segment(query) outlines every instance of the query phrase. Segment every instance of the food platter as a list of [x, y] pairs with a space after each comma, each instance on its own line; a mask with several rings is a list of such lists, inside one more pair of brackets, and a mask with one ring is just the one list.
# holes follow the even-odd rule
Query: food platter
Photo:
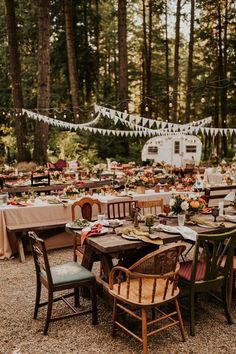
[[67, 227], [73, 229], [80, 230], [84, 229], [84, 228], [89, 226], [91, 223], [88, 221], [84, 219], [76, 219], [75, 221], [67, 223], [66, 226]]

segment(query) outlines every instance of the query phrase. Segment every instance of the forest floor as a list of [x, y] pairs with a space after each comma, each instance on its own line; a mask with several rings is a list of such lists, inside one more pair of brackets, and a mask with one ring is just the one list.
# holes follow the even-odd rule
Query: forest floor
[[[27, 255], [25, 264], [20, 263], [18, 258], [0, 262], [1, 285], [0, 296], [0, 354], [66, 354], [70, 353], [89, 354], [127, 354], [142, 353], [142, 346], [138, 341], [119, 330], [115, 338], [111, 337], [112, 317], [112, 312], [104, 300], [98, 297], [99, 323], [96, 327], [91, 324], [91, 315], [50, 323], [48, 335], [44, 336], [42, 332], [46, 314], [45, 309], [40, 309], [37, 321], [32, 319], [35, 295], [35, 274], [33, 261], [31, 255]], [[186, 353], [190, 354], [209, 353], [209, 354], [236, 353], [236, 325], [227, 325], [221, 304], [206, 300], [198, 302], [196, 320], [196, 336], [192, 337], [188, 334], [186, 342], [182, 342], [181, 336], [178, 327], [170, 329], [149, 338], [149, 354], [173, 354]], [[49, 252], [51, 262], [55, 264], [72, 260], [72, 250], [68, 248]], [[182, 311], [184, 321], [187, 332], [189, 334], [189, 320], [188, 313]], [[89, 299], [82, 299], [82, 306], [89, 304]], [[232, 311], [236, 320], [236, 310], [234, 301]], [[43, 288], [43, 296], [45, 299], [47, 293]]]

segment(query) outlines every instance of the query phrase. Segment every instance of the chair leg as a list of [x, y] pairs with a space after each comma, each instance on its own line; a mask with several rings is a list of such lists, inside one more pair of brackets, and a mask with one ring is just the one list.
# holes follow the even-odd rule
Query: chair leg
[[97, 325], [98, 324], [97, 307], [97, 303], [96, 288], [96, 284], [94, 283], [91, 289], [91, 294], [92, 292], [91, 296], [92, 304], [92, 323], [93, 325]]
[[41, 289], [41, 284], [40, 280], [37, 279], [36, 292], [36, 294], [35, 305], [33, 318], [36, 319], [37, 319], [37, 317], [39, 306], [40, 301]]
[[115, 337], [116, 333], [116, 327], [115, 322], [117, 318], [117, 300], [118, 299], [114, 298], [113, 306], [112, 321], [113, 322], [112, 329], [112, 336]]
[[190, 332], [191, 336], [195, 336], [195, 293], [192, 291], [190, 291]]
[[47, 312], [46, 321], [44, 329], [44, 335], [46, 335], [47, 334], [50, 321], [51, 317], [53, 301], [53, 293], [54, 292], [50, 291], [48, 293], [48, 301]]
[[234, 277], [234, 273], [232, 268], [230, 271], [230, 273], [228, 279], [227, 293], [228, 305], [229, 309], [231, 308], [232, 302], [233, 291]]
[[175, 305], [177, 313], [180, 329], [183, 341], [185, 342], [186, 341], [185, 330], [183, 323], [181, 312], [179, 306], [178, 300], [176, 298], [175, 301]]
[[143, 350], [143, 354], [148, 354], [147, 341], [147, 309], [144, 307], [143, 306], [141, 311], [142, 317], [142, 334]]
[[225, 283], [222, 287], [221, 291], [222, 293], [222, 300], [225, 313], [227, 320], [229, 324], [233, 324], [233, 321], [231, 315], [229, 311], [227, 295], [226, 285]]
[[76, 307], [80, 307], [80, 290], [79, 288], [75, 288], [74, 291], [74, 306]]

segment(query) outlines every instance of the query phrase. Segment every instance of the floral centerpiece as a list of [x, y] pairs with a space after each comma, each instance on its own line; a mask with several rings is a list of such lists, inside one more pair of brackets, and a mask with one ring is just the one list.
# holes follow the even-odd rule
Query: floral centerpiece
[[232, 185], [234, 181], [234, 177], [232, 176], [228, 176], [227, 175], [226, 180], [227, 185]]
[[74, 186], [72, 185], [67, 186], [63, 191], [63, 194], [67, 196], [75, 196], [79, 194], [79, 190]]
[[192, 214], [200, 212], [206, 205], [206, 203], [204, 199], [196, 195], [191, 195], [191, 196], [180, 194], [178, 195], [173, 195], [170, 200], [170, 204], [171, 210], [174, 214], [178, 214], [180, 213], [187, 212], [190, 214]]
[[170, 203], [171, 210], [173, 213], [177, 215], [177, 214], [185, 212], [189, 209], [189, 204], [187, 200], [187, 196], [179, 194], [180, 195], [172, 195], [170, 201], [169, 205]]

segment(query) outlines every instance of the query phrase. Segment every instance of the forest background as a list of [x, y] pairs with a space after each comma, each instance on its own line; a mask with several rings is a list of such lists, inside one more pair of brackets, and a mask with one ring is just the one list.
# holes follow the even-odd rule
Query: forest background
[[[0, 157], [2, 162], [9, 163], [32, 160], [40, 164], [60, 158], [67, 159], [78, 159], [83, 163], [90, 162], [97, 163], [109, 158], [119, 161], [140, 161], [141, 149], [147, 139], [118, 137], [113, 138], [90, 134], [85, 132], [74, 133], [61, 130], [41, 122], [32, 122], [21, 114], [21, 109], [26, 108], [54, 118], [69, 122], [82, 123], [93, 119], [93, 106], [95, 102], [104, 106], [154, 119], [176, 123], [186, 123], [212, 116], [212, 127], [236, 127], [236, 0], [56, 0], [0, 0], [0, 6]], [[213, 153], [220, 157], [231, 157], [235, 154], [234, 148], [235, 136], [214, 136], [199, 136], [204, 144], [203, 159], [209, 159]], [[104, 128], [112, 128], [112, 124], [104, 119], [98, 124]]]

